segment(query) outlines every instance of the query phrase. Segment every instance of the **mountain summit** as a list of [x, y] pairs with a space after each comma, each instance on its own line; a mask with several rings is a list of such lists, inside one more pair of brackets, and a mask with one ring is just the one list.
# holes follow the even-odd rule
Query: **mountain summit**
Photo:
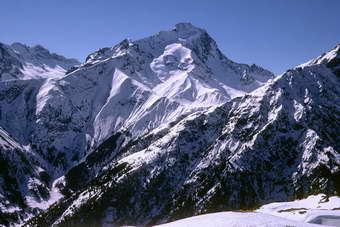
[[324, 64], [328, 67], [332, 69], [336, 75], [340, 76], [340, 42], [335, 48], [328, 52], [323, 54], [315, 59], [311, 60], [306, 63], [299, 66], [297, 67], [302, 67], [320, 64]]

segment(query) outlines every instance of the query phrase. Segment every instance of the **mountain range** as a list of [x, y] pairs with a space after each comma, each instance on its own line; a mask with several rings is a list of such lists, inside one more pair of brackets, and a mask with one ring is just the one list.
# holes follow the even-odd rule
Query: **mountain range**
[[275, 77], [273, 73], [259, 66], [236, 63], [223, 55], [207, 32], [188, 23], [179, 23], [173, 29], [139, 40], [125, 40], [110, 48], [103, 48], [89, 55], [83, 63], [54, 54], [40, 46], [30, 47], [17, 43], [10, 45], [0, 44], [0, 225], [9, 226], [26, 223], [27, 226], [71, 226], [150, 225], [163, 223], [199, 214], [229, 210], [252, 209], [269, 202], [304, 198], [312, 194], [340, 195], [339, 106], [340, 45], [317, 58]]

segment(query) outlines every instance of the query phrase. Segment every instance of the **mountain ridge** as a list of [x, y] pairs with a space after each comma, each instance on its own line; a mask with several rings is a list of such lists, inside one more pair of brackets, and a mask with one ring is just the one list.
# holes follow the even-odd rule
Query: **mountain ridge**
[[24, 44], [16, 42], [8, 46], [7, 44], [0, 43], [0, 70], [1, 80], [23, 79], [40, 78], [55, 78], [62, 77], [66, 71], [76, 65], [80, 64], [79, 60], [73, 59], [69, 59], [57, 54], [52, 53], [45, 48], [40, 45], [37, 45], [30, 47]]

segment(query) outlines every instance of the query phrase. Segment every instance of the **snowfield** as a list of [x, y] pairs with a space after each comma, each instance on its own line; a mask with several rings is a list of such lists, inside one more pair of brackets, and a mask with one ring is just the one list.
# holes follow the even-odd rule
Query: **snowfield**
[[320, 194], [318, 195], [312, 195], [305, 199], [288, 202], [271, 203], [263, 206], [256, 211], [259, 212], [273, 215], [292, 220], [311, 223], [327, 225], [336, 226], [340, 226], [340, 197], [333, 196], [328, 198], [325, 194]]
[[165, 224], [160, 225], [158, 226], [165, 227], [207, 227], [205, 226], [214, 227], [289, 227], [316, 227], [321, 225], [311, 224], [290, 220], [272, 215], [268, 214], [253, 212], [221, 212], [219, 213], [215, 213], [197, 216], [188, 218]]
[[340, 226], [340, 197], [333, 196], [328, 198], [323, 193], [318, 195], [312, 195], [305, 199], [288, 202], [271, 203], [263, 206], [254, 212], [222, 212], [196, 216], [164, 224], [157, 226], [168, 227], [198, 227], [202, 226], [217, 227], [248, 227], [252, 226], [271, 227], [281, 227], [294, 226], [298, 227], [319, 226]]

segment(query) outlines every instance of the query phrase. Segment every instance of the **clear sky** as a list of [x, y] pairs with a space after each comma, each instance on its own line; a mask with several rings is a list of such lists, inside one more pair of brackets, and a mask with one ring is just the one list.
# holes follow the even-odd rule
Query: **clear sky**
[[170, 30], [177, 22], [190, 22], [194, 25], [205, 29], [213, 37], [224, 54], [232, 60], [243, 63], [255, 63], [273, 71], [277, 74], [317, 56], [334, 47], [340, 40], [340, 0], [168, 0], [127, 0], [123, 1], [115, 0], [1, 0], [0, 27], [0, 41], [9, 44], [16, 41], [30, 45], [41, 44], [52, 51], [67, 57], [73, 57], [83, 61], [88, 54], [99, 48], [111, 46], [126, 38], [134, 40], [154, 34], [161, 30]]

